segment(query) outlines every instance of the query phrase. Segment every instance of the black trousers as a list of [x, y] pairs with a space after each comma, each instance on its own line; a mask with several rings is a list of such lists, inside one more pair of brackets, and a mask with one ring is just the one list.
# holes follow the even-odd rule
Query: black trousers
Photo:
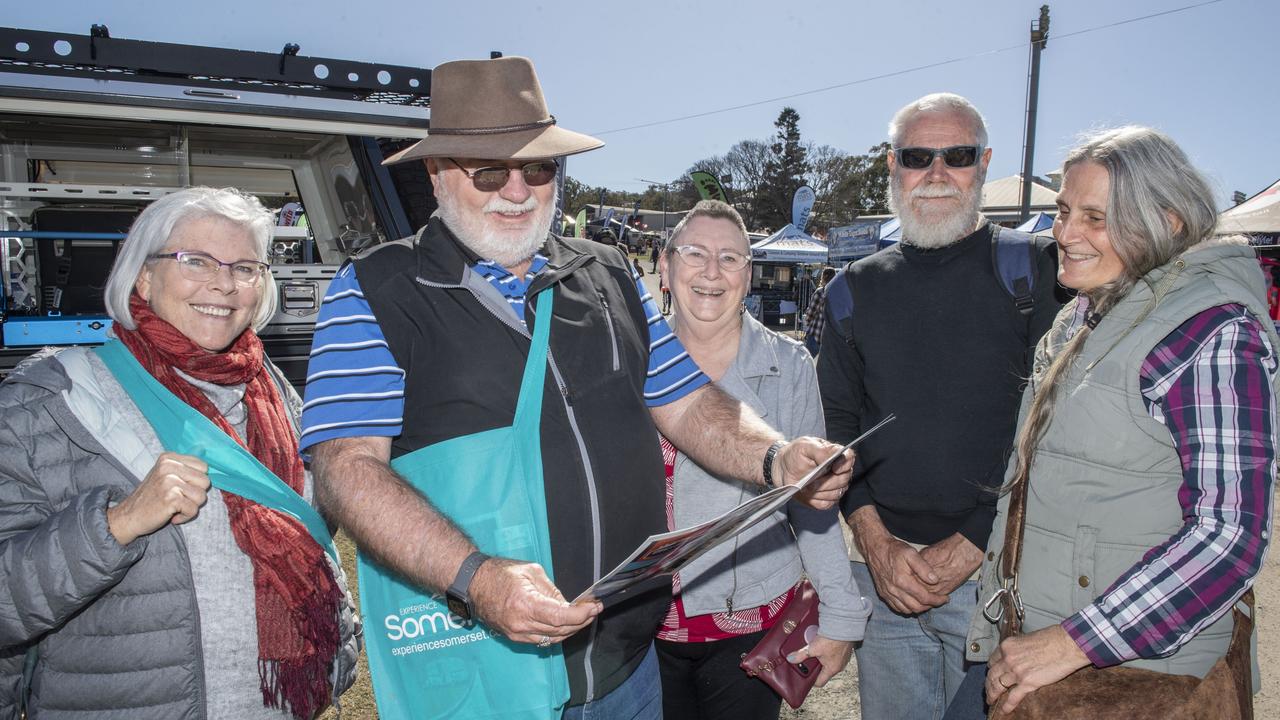
[[760, 632], [712, 642], [686, 643], [655, 640], [662, 683], [664, 720], [777, 720], [782, 699], [764, 682], [748, 676], [739, 666], [741, 655], [753, 648], [766, 632]]

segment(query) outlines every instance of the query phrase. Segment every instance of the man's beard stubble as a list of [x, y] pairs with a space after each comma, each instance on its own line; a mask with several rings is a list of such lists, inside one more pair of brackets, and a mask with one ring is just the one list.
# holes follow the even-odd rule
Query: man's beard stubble
[[[955, 185], [939, 187], [940, 183], [922, 184], [917, 186], [904, 201], [899, 174], [895, 174], [889, 179], [889, 209], [899, 218], [903, 243], [926, 249], [942, 248], [955, 243], [972, 233], [976, 229], [982, 206], [982, 187], [985, 181], [985, 172], [980, 167], [972, 188], [966, 198]], [[921, 197], [959, 197], [962, 203], [960, 208], [940, 219], [930, 219], [916, 213], [910, 201]]]
[[[482, 258], [493, 261], [506, 268], [514, 267], [530, 259], [544, 244], [550, 229], [556, 206], [556, 195], [554, 191], [547, 204], [541, 205], [532, 193], [523, 203], [513, 203], [497, 196], [488, 201], [478, 216], [458, 211], [458, 203], [442, 183], [437, 188], [436, 194], [438, 205], [436, 213], [461, 242]], [[517, 236], [507, 233], [491, 233], [486, 231], [485, 216], [491, 212], [518, 212], [534, 210], [535, 214], [528, 231]]]

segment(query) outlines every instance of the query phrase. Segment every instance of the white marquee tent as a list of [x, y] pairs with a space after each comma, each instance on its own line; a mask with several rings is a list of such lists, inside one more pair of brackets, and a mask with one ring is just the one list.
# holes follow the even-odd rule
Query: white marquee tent
[[1255, 234], [1280, 234], [1280, 180], [1271, 186], [1240, 204], [1220, 214], [1217, 231], [1222, 234], [1236, 233]]
[[752, 259], [756, 261], [786, 263], [826, 263], [828, 255], [828, 247], [789, 223], [767, 238], [751, 245]]

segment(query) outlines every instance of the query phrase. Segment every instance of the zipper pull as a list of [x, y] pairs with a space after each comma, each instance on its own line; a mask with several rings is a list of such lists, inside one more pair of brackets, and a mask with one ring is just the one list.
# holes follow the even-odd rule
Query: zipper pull
[[728, 596], [725, 600], [727, 614], [732, 614], [733, 610], [733, 600], [732, 596]]

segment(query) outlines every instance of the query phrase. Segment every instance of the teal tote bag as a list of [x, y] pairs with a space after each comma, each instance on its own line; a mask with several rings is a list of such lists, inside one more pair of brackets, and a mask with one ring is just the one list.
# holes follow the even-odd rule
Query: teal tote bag
[[[475, 621], [463, 622], [448, 611], [443, 594], [428, 594], [359, 552], [358, 561], [362, 615], [366, 618], [366, 647], [380, 717], [386, 720], [466, 719], [556, 720], [568, 699], [568, 681], [560, 645], [541, 648], [508, 640]], [[487, 554], [538, 563], [552, 576], [540, 442], [540, 417], [554, 294], [550, 288], [538, 294], [538, 315], [512, 425], [443, 441], [395, 459], [390, 465], [457, 525]], [[429, 536], [408, 541], [431, 543]]]
[[198, 457], [207, 463], [210, 483], [222, 491], [232, 493], [290, 516], [299, 521], [336, 564], [338, 556], [326, 524], [317, 511], [301, 496], [262, 464], [259, 460], [206, 417], [176, 396], [151, 375], [119, 340], [112, 340], [93, 350], [103, 361], [148, 421], [166, 450]]

